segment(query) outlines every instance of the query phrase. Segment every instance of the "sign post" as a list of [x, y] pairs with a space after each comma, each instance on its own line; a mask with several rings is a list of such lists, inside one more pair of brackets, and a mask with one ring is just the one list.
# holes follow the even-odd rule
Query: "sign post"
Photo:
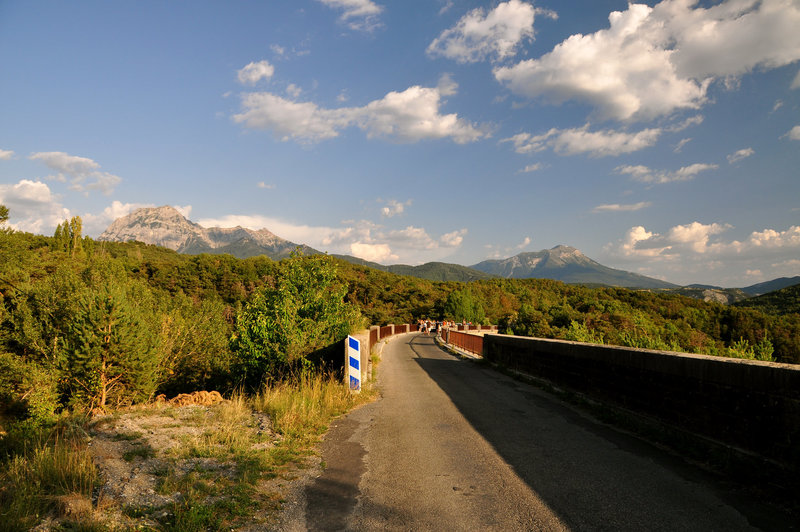
[[361, 384], [361, 376], [360, 363], [361, 359], [360, 352], [360, 341], [352, 336], [348, 336], [346, 340], [345, 359], [345, 363], [347, 370], [347, 375], [349, 378], [349, 387], [351, 391], [356, 393], [360, 392]]

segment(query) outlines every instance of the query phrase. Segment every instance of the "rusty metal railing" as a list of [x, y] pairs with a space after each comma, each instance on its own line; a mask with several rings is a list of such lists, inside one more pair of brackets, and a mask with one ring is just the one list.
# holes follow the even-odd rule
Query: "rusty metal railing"
[[443, 337], [447, 343], [454, 346], [475, 354], [482, 355], [483, 351], [483, 337], [453, 330], [446, 330]]

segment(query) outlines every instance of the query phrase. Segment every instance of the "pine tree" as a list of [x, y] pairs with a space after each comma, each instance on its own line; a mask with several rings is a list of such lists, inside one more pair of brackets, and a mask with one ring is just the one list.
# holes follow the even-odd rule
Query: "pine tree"
[[70, 325], [66, 345], [68, 364], [68, 374], [76, 402], [87, 406], [104, 408], [109, 405], [131, 404], [148, 398], [156, 388], [158, 375], [156, 371], [158, 364], [153, 321], [147, 314], [153, 314], [153, 309], [137, 299], [146, 296], [142, 292], [133, 297], [134, 286], [127, 286], [123, 279], [105, 279], [85, 292], [78, 301], [79, 309]]

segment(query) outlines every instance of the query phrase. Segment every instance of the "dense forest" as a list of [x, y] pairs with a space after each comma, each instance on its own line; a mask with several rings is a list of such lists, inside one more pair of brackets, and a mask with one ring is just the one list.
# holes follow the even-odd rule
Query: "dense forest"
[[356, 265], [326, 255], [296, 256], [276, 262], [262, 256], [240, 260], [228, 255], [182, 255], [166, 249], [139, 243], [98, 242], [82, 235], [80, 218], [65, 221], [51, 237], [13, 231], [5, 226], [8, 210], [1, 210], [0, 243], [0, 416], [44, 421], [67, 409], [104, 409], [151, 400], [156, 394], [172, 395], [202, 389], [229, 392], [236, 387], [257, 387], [261, 381], [312, 368], [313, 353], [370, 324], [407, 323], [421, 318], [450, 319], [499, 324], [501, 332], [506, 333], [794, 363], [800, 363], [800, 314], [775, 312], [774, 303], [767, 310], [719, 305], [681, 296], [613, 288], [593, 288], [540, 279], [489, 279], [466, 283], [429, 281]]

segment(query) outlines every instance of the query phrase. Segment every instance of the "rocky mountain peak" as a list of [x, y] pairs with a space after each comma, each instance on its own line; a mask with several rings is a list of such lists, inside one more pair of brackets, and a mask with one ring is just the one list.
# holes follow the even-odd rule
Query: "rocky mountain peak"
[[[212, 253], [228, 253], [241, 258], [259, 255], [266, 255], [274, 259], [288, 256], [298, 245], [281, 238], [264, 228], [255, 230], [239, 226], [231, 228], [212, 227], [206, 228], [189, 220], [173, 207], [168, 205], [154, 208], [140, 208], [127, 215], [116, 220], [100, 235], [99, 240], [116, 241], [137, 241], [162, 246], [185, 254]], [[300, 246], [304, 253], [311, 254], [317, 252], [306, 246]]]

